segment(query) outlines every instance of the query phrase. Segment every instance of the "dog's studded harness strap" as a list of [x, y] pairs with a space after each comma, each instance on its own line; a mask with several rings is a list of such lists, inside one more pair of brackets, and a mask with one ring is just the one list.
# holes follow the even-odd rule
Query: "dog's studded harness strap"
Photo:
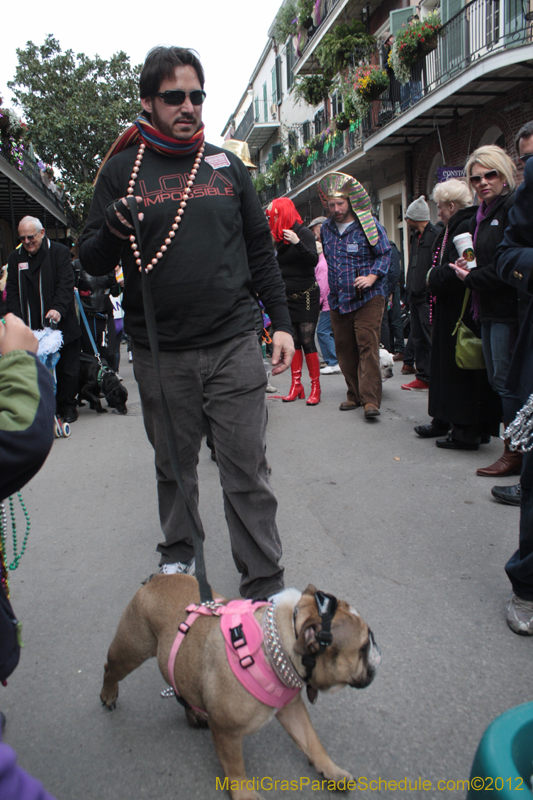
[[224, 605], [217, 601], [213, 604], [201, 605], [191, 605], [186, 608], [189, 614], [186, 620], [179, 625], [178, 632], [170, 652], [168, 662], [168, 678], [179, 698], [179, 693], [175, 685], [174, 672], [176, 657], [180, 646], [195, 620], [201, 615], [213, 615], [221, 617], [221, 630], [224, 636], [228, 662], [235, 676], [248, 692], [262, 703], [275, 708], [282, 708], [294, 698], [302, 688], [290, 688], [283, 683], [266, 660], [263, 650], [263, 635], [261, 627], [253, 613], [262, 606], [271, 606], [266, 602], [255, 602], [251, 600], [233, 600]]

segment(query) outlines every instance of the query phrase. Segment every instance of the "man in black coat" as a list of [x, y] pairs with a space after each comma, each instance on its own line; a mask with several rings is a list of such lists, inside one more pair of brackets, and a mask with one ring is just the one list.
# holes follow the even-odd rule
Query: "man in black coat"
[[68, 248], [47, 238], [41, 222], [37, 218], [25, 217], [19, 222], [18, 231], [22, 244], [10, 254], [8, 259], [7, 298], [7, 310], [19, 317], [33, 330], [38, 330], [53, 323], [63, 332], [63, 344], [56, 370], [57, 387], [56, 396], [56, 410], [62, 420], [70, 423], [77, 419], [76, 402], [79, 379], [79, 359], [81, 331], [76, 317], [74, 301], [74, 274]]
[[[525, 404], [533, 392], [533, 228], [531, 222], [533, 218], [533, 146], [529, 158], [525, 160], [524, 183], [517, 189], [514, 204], [509, 214], [509, 223], [496, 254], [496, 266], [499, 276], [517, 289], [528, 292], [531, 298], [525, 318], [521, 326], [505, 387], [513, 391]], [[507, 621], [510, 628], [516, 633], [523, 635], [533, 635], [533, 450], [524, 452], [520, 482], [521, 500], [519, 547], [504, 567], [514, 589], [507, 607]]]
[[431, 332], [428, 293], [426, 279], [427, 274], [432, 265], [432, 246], [439, 232], [430, 221], [429, 207], [422, 195], [411, 203], [407, 209], [405, 216], [408, 227], [412, 233], [406, 287], [410, 307], [411, 335], [415, 352], [416, 374], [415, 380], [401, 387], [406, 390], [422, 391], [429, 390], [431, 346]]

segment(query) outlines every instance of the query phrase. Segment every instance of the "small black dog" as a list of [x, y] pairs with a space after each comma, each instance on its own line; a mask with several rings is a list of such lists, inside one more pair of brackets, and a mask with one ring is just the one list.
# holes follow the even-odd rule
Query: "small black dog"
[[104, 395], [108, 406], [115, 409], [120, 414], [127, 414], [126, 402], [128, 398], [128, 391], [122, 384], [115, 373], [107, 368], [101, 370], [96, 357], [85, 353], [81, 353], [80, 364], [80, 387], [78, 395], [79, 401], [88, 400], [91, 409], [99, 413], [107, 413], [107, 408], [103, 408], [100, 399], [100, 391]]

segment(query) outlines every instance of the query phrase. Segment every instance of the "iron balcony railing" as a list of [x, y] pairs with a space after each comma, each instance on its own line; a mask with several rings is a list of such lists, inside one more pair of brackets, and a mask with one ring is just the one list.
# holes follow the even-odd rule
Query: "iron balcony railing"
[[297, 70], [299, 63], [306, 58], [306, 55], [317, 37], [317, 33], [320, 32], [326, 28], [331, 14], [340, 1], [341, 0], [326, 0], [323, 7], [322, 18], [319, 26], [310, 28], [308, 31], [308, 39], [300, 57], [295, 63], [294, 69]]
[[254, 124], [254, 107], [252, 102], [234, 133], [233, 138], [239, 141], [246, 141], [251, 131]]
[[469, 67], [496, 53], [533, 43], [533, 16], [521, 0], [473, 0], [442, 27], [443, 36], [438, 38], [436, 49], [426, 55], [411, 68], [411, 81], [403, 87], [394, 79], [389, 89], [373, 102], [367, 115], [359, 124], [355, 131], [344, 135], [344, 141], [326, 154], [321, 153], [318, 159], [295, 174], [289, 174], [290, 191], [323, 169], [337, 162], [353, 151], [360, 149], [363, 143], [392, 120], [399, 118], [416, 104]]
[[363, 121], [363, 140], [367, 139], [381, 127], [400, 115], [471, 66], [480, 62], [496, 53], [533, 43], [533, 20], [522, 0], [472, 0], [442, 27], [443, 36], [438, 38], [436, 48], [411, 67], [411, 81], [403, 87], [394, 79], [389, 89], [373, 102], [369, 113]]
[[41, 172], [38, 166], [29, 158], [25, 156], [21, 172], [28, 180], [38, 188], [41, 193], [46, 196], [47, 200], [57, 207], [59, 211], [64, 212], [63, 204], [59, 198], [48, 187], [43, 184], [41, 177]]

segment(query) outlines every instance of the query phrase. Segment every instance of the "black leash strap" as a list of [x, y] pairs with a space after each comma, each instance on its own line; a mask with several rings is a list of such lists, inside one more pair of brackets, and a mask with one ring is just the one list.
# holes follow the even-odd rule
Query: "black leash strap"
[[163, 418], [172, 469], [176, 482], [185, 502], [187, 513], [187, 519], [193, 542], [196, 566], [195, 576], [199, 585], [201, 603], [213, 601], [212, 590], [207, 580], [203, 545], [204, 533], [198, 527], [189, 501], [186, 495], [183, 483], [176, 438], [161, 379], [158, 344], [155, 313], [152, 294], [141, 246], [141, 235], [138, 217], [138, 207], [134, 197], [128, 196], [127, 201], [135, 231], [137, 246], [140, 254], [141, 266], [141, 278], [143, 301], [147, 332], [152, 356], [160, 387], [162, 404]]

